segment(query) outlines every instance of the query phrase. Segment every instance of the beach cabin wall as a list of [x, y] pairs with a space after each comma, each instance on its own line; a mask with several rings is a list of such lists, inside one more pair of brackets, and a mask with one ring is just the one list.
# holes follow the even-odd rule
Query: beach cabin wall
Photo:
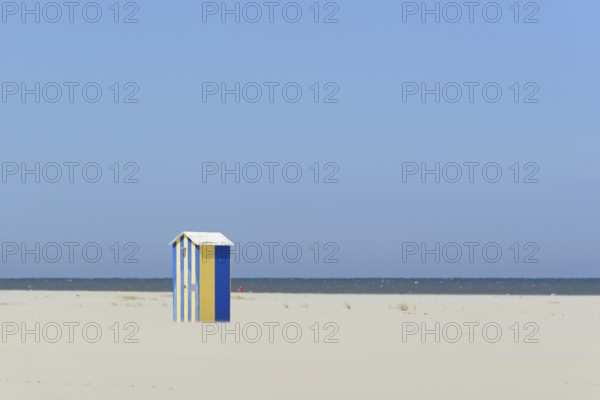
[[230, 322], [230, 295], [231, 291], [230, 276], [230, 248], [234, 244], [220, 233], [191, 232], [183, 232], [171, 242], [172, 249], [173, 279], [173, 320], [179, 322], [185, 321], [190, 322]]

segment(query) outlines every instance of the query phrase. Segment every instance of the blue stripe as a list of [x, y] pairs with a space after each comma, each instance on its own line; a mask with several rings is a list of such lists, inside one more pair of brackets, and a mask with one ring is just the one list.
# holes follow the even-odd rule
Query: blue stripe
[[196, 271], [196, 289], [195, 293], [196, 299], [196, 321], [200, 321], [200, 284], [199, 286], [200, 278], [200, 250], [199, 252], [200, 247], [195, 245], [195, 249], [196, 257], [195, 256], [196, 265], [194, 266]]
[[187, 300], [188, 304], [188, 315], [186, 316], [186, 320], [188, 321], [192, 321], [192, 307], [191, 302], [192, 296], [191, 287], [191, 278], [192, 280], [191, 269], [192, 268], [191, 261], [193, 248], [191, 246], [191, 239], [187, 238], [188, 247], [187, 245], [188, 251], [188, 259], [187, 257], [188, 262], [186, 268], [187, 266], [188, 274], [188, 296]]
[[180, 270], [180, 275], [181, 279], [180, 280], [180, 296], [179, 300], [181, 305], [180, 309], [180, 313], [181, 321], [185, 321], [184, 312], [184, 295], [185, 297], [184, 288], [184, 259], [183, 257], [184, 253], [184, 249], [183, 242], [181, 246], [180, 247], [180, 265], [178, 266]]
[[177, 322], [177, 314], [176, 309], [177, 311], [176, 282], [176, 267], [177, 269], [176, 260], [176, 243], [173, 244], [172, 255], [172, 264], [173, 276], [172, 274], [173, 280], [173, 320]]
[[215, 246], [215, 320], [222, 322], [230, 322], [230, 246]]

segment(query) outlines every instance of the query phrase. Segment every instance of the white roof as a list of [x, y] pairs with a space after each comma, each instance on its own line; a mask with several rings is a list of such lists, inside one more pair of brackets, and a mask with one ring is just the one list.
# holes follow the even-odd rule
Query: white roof
[[184, 231], [175, 237], [168, 245], [172, 245], [181, 235], [185, 235], [191, 239], [196, 245], [200, 245], [204, 244], [213, 245], [228, 246], [233, 247], [234, 243], [232, 242], [220, 232], [196, 232]]

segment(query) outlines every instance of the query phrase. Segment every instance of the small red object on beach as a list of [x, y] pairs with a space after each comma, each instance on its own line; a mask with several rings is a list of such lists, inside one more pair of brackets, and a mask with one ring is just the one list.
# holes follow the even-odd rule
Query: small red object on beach
[[244, 290], [244, 286], [242, 285], [240, 285], [237, 290], [238, 292], [242, 293]]

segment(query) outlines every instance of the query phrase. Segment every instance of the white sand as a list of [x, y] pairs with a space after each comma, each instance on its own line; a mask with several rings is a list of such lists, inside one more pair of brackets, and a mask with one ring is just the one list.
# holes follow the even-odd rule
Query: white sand
[[[415, 399], [600, 399], [600, 297], [522, 296], [326, 295], [272, 294], [233, 295], [232, 318], [240, 328], [240, 342], [236, 343], [234, 333], [227, 335], [224, 342], [219, 334], [203, 337], [202, 324], [176, 324], [171, 322], [171, 295], [163, 293], [67, 292], [32, 292], [0, 291], [0, 311], [4, 340], [0, 344], [0, 397], [8, 399], [193, 399], [354, 399], [377, 398]], [[457, 343], [450, 343], [441, 336], [438, 344], [432, 332], [423, 344], [420, 335], [409, 336], [403, 343], [403, 324], [415, 322], [435, 331], [435, 322], [439, 322], [449, 340], [456, 336], [455, 323], [462, 327], [462, 336]], [[81, 327], [88, 322], [96, 322], [104, 331], [98, 343], [86, 343]], [[496, 322], [503, 332], [497, 343], [488, 343], [482, 334], [482, 325]], [[32, 333], [23, 338], [9, 333], [24, 322], [34, 331], [35, 322], [40, 322], [40, 344]], [[124, 323], [136, 323], [140, 331], [134, 336], [140, 343], [124, 343]], [[115, 322], [120, 322], [120, 343], [114, 343], [113, 331], [108, 328]], [[524, 343], [526, 334], [533, 332], [534, 325], [525, 326], [530, 321], [540, 329], [529, 341], [537, 339], [539, 343]], [[331, 333], [337, 324], [339, 330], [330, 340], [337, 339], [339, 343], [324, 343], [326, 334]], [[74, 330], [73, 343], [69, 343], [68, 322], [80, 323]], [[279, 322], [274, 328], [273, 343], [269, 342], [268, 322]], [[62, 327], [62, 338], [56, 343], [50, 343], [56, 335], [56, 324]], [[298, 343], [287, 343], [294, 338], [297, 325], [303, 330]], [[514, 342], [514, 322], [520, 323], [519, 343]], [[314, 342], [314, 322], [319, 322], [319, 343]], [[468, 322], [480, 322], [469, 339]], [[254, 344], [257, 324], [262, 328], [262, 337]], [[494, 339], [495, 329], [489, 325], [487, 340]], [[287, 323], [298, 323], [288, 326], [288, 337], [283, 335], [282, 326]], [[94, 339], [95, 329], [89, 327], [87, 339]], [[233, 322], [227, 326], [233, 331], [236, 326]]]

